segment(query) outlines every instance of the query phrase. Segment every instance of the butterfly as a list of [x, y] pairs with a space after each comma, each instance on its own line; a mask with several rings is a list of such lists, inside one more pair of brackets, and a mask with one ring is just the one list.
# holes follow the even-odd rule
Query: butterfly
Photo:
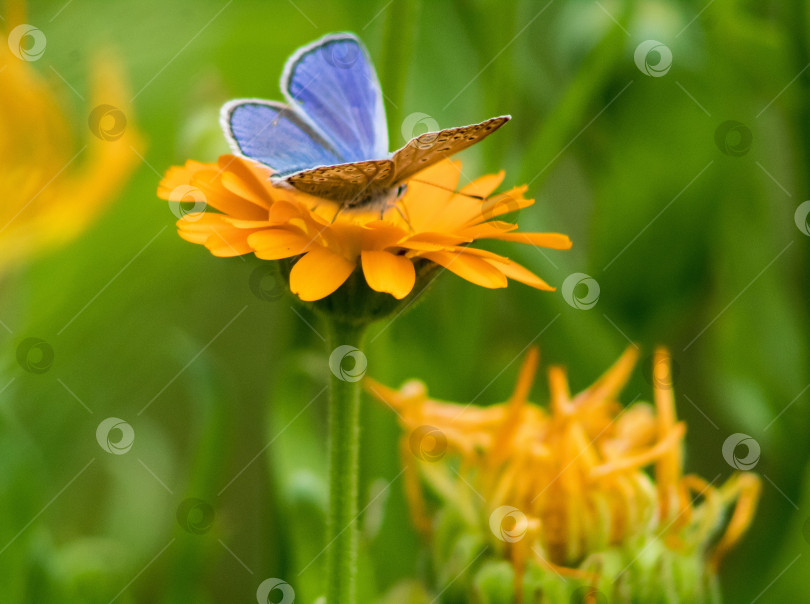
[[384, 209], [404, 193], [406, 181], [420, 171], [482, 140], [509, 120], [510, 116], [495, 117], [480, 123], [421, 134], [389, 155], [387, 128], [381, 88], [367, 50], [356, 36], [347, 32], [328, 35], [296, 51], [287, 61], [281, 79], [281, 88], [287, 103], [255, 99], [237, 99], [224, 104], [219, 119], [233, 152], [269, 166], [273, 171], [272, 180], [316, 196], [336, 201], [341, 208]]

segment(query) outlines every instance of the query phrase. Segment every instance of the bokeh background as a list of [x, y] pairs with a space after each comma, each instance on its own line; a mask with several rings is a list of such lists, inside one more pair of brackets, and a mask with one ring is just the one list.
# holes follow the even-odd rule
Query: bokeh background
[[[411, 312], [373, 327], [367, 344], [368, 374], [392, 386], [419, 376], [439, 398], [483, 403], [503, 400], [513, 387], [520, 352], [533, 340], [541, 346], [542, 362], [567, 364], [574, 388], [588, 385], [633, 341], [646, 365], [655, 344], [668, 345], [676, 365], [679, 414], [687, 421], [686, 470], [723, 481], [734, 471], [721, 452], [730, 434], [749, 434], [761, 448], [755, 471], [764, 478], [761, 505], [749, 534], [724, 563], [721, 582], [728, 602], [802, 601], [810, 571], [810, 438], [808, 346], [808, 169], [810, 146], [810, 13], [805, 2], [558, 0], [554, 2], [461, 0], [443, 2], [278, 0], [38, 1], [29, 4], [28, 21], [47, 35], [46, 53], [31, 66], [50, 81], [79, 138], [88, 136], [88, 66], [96, 54], [116, 49], [134, 98], [125, 118], [145, 139], [135, 174], [92, 227], [67, 247], [17, 264], [2, 275], [3, 364], [0, 379], [0, 599], [5, 602], [253, 602], [259, 583], [274, 576], [292, 584], [301, 603], [320, 595], [325, 501], [326, 356], [316, 320], [283, 296], [254, 257], [220, 259], [174, 235], [175, 214], [154, 193], [163, 171], [190, 158], [209, 162], [227, 150], [218, 127], [218, 106], [232, 97], [280, 98], [278, 81], [284, 61], [297, 47], [332, 31], [353, 30], [366, 42], [383, 83], [392, 145], [404, 144], [403, 122], [417, 111], [446, 128], [509, 112], [514, 121], [484, 143], [461, 154], [468, 176], [506, 169], [506, 185], [528, 183], [537, 203], [518, 215], [522, 230], [565, 231], [575, 242], [570, 253], [507, 245], [498, 247], [558, 287], [574, 272], [589, 275], [572, 293], [574, 301], [599, 294], [591, 309], [515, 283], [500, 291], [483, 290], [447, 273]], [[369, 603], [403, 579], [423, 574], [426, 558], [408, 519], [398, 456], [399, 429], [391, 412], [367, 398], [363, 413], [361, 594]], [[126, 421], [134, 433], [133, 448], [121, 456], [105, 452], [96, 439], [97, 426], [110, 416]], [[31, 372], [18, 359], [18, 346], [35, 336], [54, 351], [45, 371]], [[641, 367], [623, 395], [626, 402], [650, 397], [651, 386]], [[636, 60], [635, 50], [648, 39], [664, 45]], [[544, 402], [545, 383], [541, 376], [532, 398]]]

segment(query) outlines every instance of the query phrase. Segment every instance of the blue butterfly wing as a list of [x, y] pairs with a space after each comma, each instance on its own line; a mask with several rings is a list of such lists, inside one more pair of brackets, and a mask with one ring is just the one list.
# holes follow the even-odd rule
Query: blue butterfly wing
[[281, 103], [258, 100], [237, 100], [224, 104], [221, 113], [222, 125], [233, 151], [259, 161], [271, 167], [275, 172], [274, 176], [281, 177], [317, 166], [337, 164], [342, 161], [338, 153], [296, 110]]
[[282, 89], [288, 100], [335, 149], [344, 163], [388, 158], [388, 136], [381, 89], [373, 66], [366, 50], [358, 39], [350, 34], [332, 34], [300, 49], [287, 61], [281, 83]]

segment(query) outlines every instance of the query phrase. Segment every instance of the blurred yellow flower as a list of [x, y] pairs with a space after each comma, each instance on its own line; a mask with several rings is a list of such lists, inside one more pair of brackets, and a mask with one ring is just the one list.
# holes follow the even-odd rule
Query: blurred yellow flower
[[109, 59], [99, 59], [92, 68], [92, 91], [88, 116], [79, 121], [86, 132], [83, 142], [76, 143], [73, 132], [76, 118], [64, 110], [55, 91], [33, 66], [47, 56], [45, 33], [25, 22], [24, 3], [11, 1], [4, 24], [6, 31], [0, 30], [0, 193], [0, 271], [36, 254], [66, 243], [79, 235], [112, 199], [131, 173], [138, 160], [137, 152], [142, 143], [130, 120], [128, 96], [119, 65]]
[[[623, 408], [616, 399], [631, 373], [638, 353], [631, 347], [595, 384], [572, 397], [563, 367], [549, 368], [550, 405], [548, 409], [527, 402], [538, 360], [537, 350], [531, 350], [524, 363], [514, 395], [505, 403], [483, 407], [430, 400], [422, 383], [412, 380], [397, 392], [369, 379], [367, 390], [396, 411], [404, 431], [402, 447], [410, 506], [417, 526], [427, 533], [447, 533], [447, 529], [436, 527], [450, 516], [462, 516], [470, 533], [487, 528], [481, 547], [511, 562], [516, 602], [537, 592], [528, 583], [529, 569], [562, 582], [593, 587], [613, 602], [630, 593], [632, 601], [656, 601], [663, 594], [695, 597], [710, 590], [718, 561], [739, 539], [752, 520], [761, 487], [758, 477], [748, 472], [736, 474], [720, 487], [694, 475], [682, 475], [682, 444], [686, 426], [676, 420], [669, 357], [664, 349], [657, 350], [654, 359], [654, 406], [640, 401]], [[422, 491], [423, 481], [439, 504], [429, 507]]]
[[[158, 195], [165, 200], [196, 204], [177, 223], [181, 238], [204, 245], [216, 256], [233, 256], [254, 252], [260, 259], [271, 260], [299, 257], [290, 271], [290, 290], [307, 302], [321, 299], [336, 291], [360, 265], [369, 288], [403, 299], [413, 291], [419, 267], [429, 264], [439, 265], [475, 284], [492, 289], [507, 286], [507, 277], [547, 291], [554, 288], [520, 265], [503, 256], [468, 246], [479, 239], [498, 239], [557, 249], [568, 249], [572, 244], [567, 236], [555, 233], [517, 233], [515, 224], [494, 220], [497, 216], [532, 205], [533, 200], [522, 197], [527, 187], [518, 187], [490, 197], [503, 180], [503, 173], [481, 177], [457, 190], [461, 164], [447, 159], [413, 176], [402, 198], [380, 216], [380, 211], [343, 210], [334, 202], [270, 183], [271, 169], [245, 158], [225, 154], [215, 165], [192, 162], [169, 170], [159, 186]], [[206, 204], [218, 212], [204, 211]]]

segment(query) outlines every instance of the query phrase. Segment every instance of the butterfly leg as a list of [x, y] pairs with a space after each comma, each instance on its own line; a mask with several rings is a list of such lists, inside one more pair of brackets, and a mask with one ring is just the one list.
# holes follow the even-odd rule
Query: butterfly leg
[[414, 230], [407, 213], [407, 209], [400, 205], [399, 202], [404, 196], [407, 190], [407, 184], [402, 184], [397, 187], [396, 196], [393, 201], [393, 207], [408, 226], [410, 231], [413, 232]]
[[407, 214], [407, 209], [401, 207], [397, 204], [395, 204], [394, 207], [400, 216], [405, 222], [408, 226], [410, 232], [415, 232], [412, 225]]

